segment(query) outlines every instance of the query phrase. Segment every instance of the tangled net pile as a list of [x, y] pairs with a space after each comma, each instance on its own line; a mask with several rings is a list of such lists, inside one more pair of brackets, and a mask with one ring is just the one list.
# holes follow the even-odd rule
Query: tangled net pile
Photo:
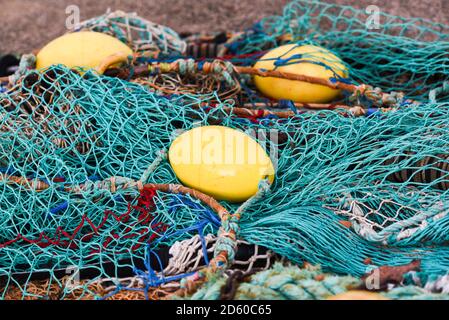
[[[349, 289], [370, 271], [383, 266], [402, 266], [419, 259], [421, 268], [407, 272], [397, 288], [385, 294], [390, 298], [434, 296], [444, 297], [448, 291], [449, 241], [449, 74], [449, 27], [425, 21], [382, 15], [382, 30], [367, 30], [363, 11], [311, 1], [294, 1], [286, 7], [282, 16], [266, 18], [247, 31], [227, 37], [198, 38], [197, 46], [222, 46], [220, 57], [187, 56], [187, 45], [170, 30], [158, 34], [150, 22], [138, 24], [134, 15], [133, 25], [147, 26], [139, 40], [118, 36], [121, 41], [156, 54], [136, 57], [125, 70], [110, 70], [103, 77], [90, 70], [83, 74], [57, 65], [45, 71], [19, 69], [19, 77], [0, 97], [0, 297], [5, 298], [44, 299], [153, 299], [183, 297], [223, 299], [225, 280], [243, 272], [251, 279], [233, 291], [232, 298], [260, 297], [277, 298], [272, 289], [262, 289], [266, 277], [288, 275], [294, 290], [282, 297], [305, 298], [304, 283], [292, 280], [315, 276], [319, 269], [299, 271], [304, 262], [322, 267], [322, 271], [334, 274], [326, 286], [336, 286], [320, 299]], [[180, 131], [213, 123], [257, 134], [255, 138], [269, 150], [276, 150], [277, 173], [273, 184], [242, 205], [214, 201], [180, 187], [164, 153]], [[306, 106], [287, 101], [273, 102], [259, 96], [243, 68], [250, 66], [268, 49], [288, 42], [317, 44], [336, 52], [349, 67], [351, 79], [333, 79], [356, 89], [345, 96], [340, 106]], [[83, 24], [92, 30], [116, 30], [104, 19], [119, 19], [111, 13]], [[275, 265], [271, 271], [250, 276], [259, 270], [268, 268], [283, 257], [293, 266]], [[120, 13], [120, 23], [130, 22]], [[238, 238], [224, 236], [230, 232]]]

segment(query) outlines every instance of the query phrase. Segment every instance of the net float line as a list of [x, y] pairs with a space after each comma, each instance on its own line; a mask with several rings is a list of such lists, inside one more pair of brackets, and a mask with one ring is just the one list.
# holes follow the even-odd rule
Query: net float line
[[[325, 79], [308, 76], [273, 70], [263, 70], [250, 67], [239, 66], [235, 66], [228, 62], [229, 70], [242, 74], [246, 74], [255, 75], [263, 77], [272, 77], [281, 78], [289, 80], [302, 81], [308, 82], [314, 84], [318, 84], [326, 86], [332, 89], [341, 89], [347, 91], [354, 92], [357, 90], [357, 86], [337, 81], [335, 83]], [[157, 73], [182, 72], [182, 66], [186, 63], [192, 61], [192, 71], [196, 72], [211, 73], [216, 67], [218, 65], [225, 61], [217, 60], [210, 62], [196, 62], [191, 59], [179, 59], [171, 63], [159, 62], [142, 65], [134, 67], [133, 73], [133, 77], [147, 76]], [[98, 71], [103, 71], [115, 64], [122, 62], [126, 62], [134, 58], [122, 53], [117, 53], [106, 58], [96, 69]]]
[[[374, 103], [377, 107], [388, 107], [392, 108], [396, 107], [405, 101], [404, 94], [402, 93], [384, 93], [378, 88], [373, 88], [372, 86], [365, 84], [356, 85], [344, 82], [337, 79], [333, 81], [326, 79], [275, 70], [266, 70], [243, 66], [235, 66], [235, 70], [240, 74], [249, 74], [254, 76], [267, 77], [272, 77], [289, 80], [306, 82], [308, 83], [322, 85], [333, 89], [346, 91], [352, 93], [352, 100], [358, 99], [360, 96], [364, 96]], [[407, 103], [417, 103], [411, 100], [408, 100]]]
[[[403, 94], [398, 93], [392, 94], [384, 93], [368, 85], [363, 84], [359, 85], [350, 84], [336, 80], [335, 82], [326, 79], [274, 70], [265, 70], [242, 66], [235, 66], [227, 61], [228, 72], [232, 70], [239, 74], [246, 74], [264, 77], [272, 77], [296, 81], [301, 81], [325, 86], [334, 89], [348, 91], [356, 96], [365, 96], [378, 106], [397, 107], [399, 100], [403, 100]], [[134, 76], [142, 76], [149, 75], [160, 72], [180, 72], [180, 65], [186, 60], [178, 60], [171, 63], [158, 63], [139, 66], [135, 67], [134, 72]], [[216, 65], [224, 62], [220, 60], [211, 62], [198, 62], [194, 64], [195, 72], [211, 73], [214, 70], [221, 69]], [[415, 103], [410, 100], [409, 103]]]
[[[275, 118], [286, 119], [294, 117], [299, 114], [312, 111], [329, 110], [334, 110], [343, 115], [351, 114], [354, 116], [365, 116], [367, 111], [360, 106], [349, 107], [351, 106], [339, 105], [333, 106], [324, 104], [319, 107], [311, 107], [313, 108], [302, 107], [298, 104], [295, 111], [289, 110], [284, 110], [266, 109], [267, 105], [263, 103], [259, 103], [257, 104], [244, 104], [244, 107], [222, 107], [221, 111], [228, 116], [235, 115], [239, 117], [248, 118], [256, 122], [264, 118], [274, 117]], [[216, 108], [216, 105], [207, 103], [200, 103], [202, 104], [190, 106], [193, 108], [205, 108], [205, 110], [212, 110]]]
[[[339, 103], [335, 104], [316, 104], [295, 102], [291, 101], [291, 106], [292, 106], [299, 111], [304, 111], [304, 112], [312, 110], [318, 111], [323, 110], [335, 110], [342, 109], [346, 110], [350, 112], [356, 116], [361, 116], [366, 115], [366, 111], [363, 107], [359, 106], [350, 106], [343, 104]], [[282, 104], [259, 102], [254, 103], [245, 103], [241, 109], [258, 110], [255, 108], [264, 108], [268, 107], [273, 108], [280, 108]], [[277, 111], [267, 110], [272, 112], [277, 115]], [[297, 114], [294, 112], [290, 112], [291, 116]], [[383, 109], [382, 111], [388, 111]]]
[[[351, 92], [355, 92], [358, 90], [364, 89], [364, 87], [346, 83], [339, 81], [332, 81], [325, 79], [316, 77], [293, 73], [276, 70], [271, 70], [259, 69], [251, 67], [243, 66], [235, 66], [236, 71], [241, 74], [248, 74], [261, 77], [271, 77], [304, 82], [315, 84], [323, 85], [332, 89], [336, 89], [343, 90]], [[363, 94], [366, 90], [361, 91]]]

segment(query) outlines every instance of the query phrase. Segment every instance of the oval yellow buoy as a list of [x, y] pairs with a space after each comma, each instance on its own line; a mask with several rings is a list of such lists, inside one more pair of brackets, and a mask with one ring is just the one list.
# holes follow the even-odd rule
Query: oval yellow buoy
[[[348, 77], [348, 71], [341, 60], [336, 56], [326, 49], [310, 45], [299, 46], [295, 44], [290, 44], [278, 47], [265, 54], [254, 66], [258, 69], [273, 70], [325, 79], [329, 79], [337, 76], [344, 77]], [[341, 90], [336, 90], [325, 86], [299, 81], [268, 77], [255, 76], [254, 81], [256, 86], [261, 93], [268, 97], [279, 100], [280, 99], [292, 100], [296, 102], [309, 103], [324, 103], [332, 101], [339, 96]]]
[[232, 202], [241, 202], [246, 200], [257, 193], [259, 182], [266, 178], [271, 184], [274, 179], [274, 165], [263, 148], [247, 134], [227, 127], [219, 126], [205, 126], [195, 128], [184, 133], [177, 137], [170, 147], [168, 155], [170, 163], [178, 179], [185, 185], [209, 195], [218, 200], [226, 200]]
[[111, 36], [102, 33], [89, 31], [83, 31], [64, 35], [50, 42], [37, 54], [36, 69], [44, 69], [56, 64], [61, 64], [71, 68], [94, 69], [101, 65], [108, 57], [119, 54], [132, 55], [132, 50], [126, 45], [117, 39]]
[[360, 290], [354, 290], [342, 293], [330, 297], [326, 300], [390, 300], [380, 294], [372, 292]]

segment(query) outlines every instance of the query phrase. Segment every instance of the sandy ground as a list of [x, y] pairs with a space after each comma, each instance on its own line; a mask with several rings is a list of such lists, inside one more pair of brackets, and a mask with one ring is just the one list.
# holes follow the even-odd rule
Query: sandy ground
[[[104, 13], [109, 8], [137, 12], [142, 16], [154, 22], [170, 26], [177, 31], [188, 31], [192, 32], [207, 31], [238, 30], [248, 27], [258, 20], [268, 15], [281, 14], [283, 6], [290, 0], [0, 0], [0, 19], [1, 23], [0, 42], [0, 53], [13, 52], [25, 53], [41, 47], [50, 40], [65, 32], [66, 6], [73, 4], [79, 6], [82, 20]], [[364, 9], [371, 4], [378, 5], [383, 12], [409, 17], [422, 17], [438, 22], [449, 24], [449, 0], [325, 0], [324, 2], [345, 4]]]

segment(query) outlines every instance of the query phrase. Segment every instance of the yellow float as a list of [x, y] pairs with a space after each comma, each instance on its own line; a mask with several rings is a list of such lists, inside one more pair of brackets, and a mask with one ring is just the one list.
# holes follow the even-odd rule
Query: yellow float
[[257, 193], [259, 182], [266, 178], [271, 184], [274, 179], [274, 165], [263, 148], [247, 134], [227, 127], [219, 126], [205, 126], [192, 129], [178, 136], [170, 147], [168, 155], [170, 163], [178, 179], [185, 185], [209, 195], [218, 200], [226, 200], [232, 202], [241, 202], [246, 200]]
[[[299, 46], [295, 44], [289, 44], [274, 49], [265, 54], [253, 67], [258, 69], [273, 70], [295, 74], [299, 74], [329, 80], [337, 75], [341, 77], [348, 77], [348, 71], [341, 60], [336, 56], [326, 49], [310, 45]], [[255, 84], [259, 91], [266, 96], [276, 100], [284, 99], [304, 103], [326, 103], [332, 101], [340, 95], [340, 90], [332, 89], [323, 85], [313, 84], [306, 82], [270, 77], [255, 76], [254, 79]]]
[[380, 294], [373, 292], [366, 291], [360, 290], [353, 290], [347, 292], [341, 293], [330, 297], [326, 300], [390, 300]]
[[[132, 55], [132, 50], [126, 45], [114, 37], [99, 32], [83, 31], [64, 35], [50, 42], [37, 54], [36, 69], [44, 69], [56, 64], [61, 64], [71, 68], [94, 69], [98, 68], [105, 60], [105, 59], [117, 54], [128, 55]], [[102, 73], [103, 69], [98, 72]]]

